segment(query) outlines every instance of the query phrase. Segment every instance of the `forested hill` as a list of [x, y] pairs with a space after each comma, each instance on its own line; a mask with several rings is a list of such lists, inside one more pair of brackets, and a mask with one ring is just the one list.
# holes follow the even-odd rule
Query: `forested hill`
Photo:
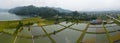
[[[46, 7], [36, 7], [32, 5], [28, 6], [17, 7], [9, 10], [10, 13], [13, 13], [17, 15], [24, 16], [30, 16], [34, 17], [35, 16], [39, 16], [43, 18], [52, 18], [57, 16], [58, 17], [67, 18], [71, 18], [85, 20], [89, 20], [95, 18], [96, 18], [96, 16], [92, 16], [85, 13], [80, 13], [76, 11], [71, 11], [58, 8]], [[89, 17], [88, 18], [88, 16], [89, 16]]]
[[[101, 18], [106, 18], [105, 15], [108, 14], [112, 14], [109, 12], [100, 12], [102, 13], [96, 12], [84, 12], [72, 11], [59, 8], [47, 7], [36, 7], [32, 5], [27, 6], [17, 7], [9, 10], [10, 13], [13, 13], [17, 15], [24, 16], [29, 16], [34, 17], [35, 16], [39, 16], [43, 18], [53, 18], [57, 16], [58, 17], [67, 18], [71, 18], [83, 20], [89, 20], [94, 19], [99, 16], [103, 17]], [[117, 16], [117, 15], [116, 14], [116, 16]]]
[[59, 13], [58, 11], [52, 8], [46, 7], [36, 7], [32, 5], [29, 6], [17, 7], [9, 10], [10, 13], [13, 13], [17, 15], [26, 16], [35, 16], [48, 17], [52, 17]]
[[[53, 8], [49, 7], [36, 7], [32, 5], [28, 6], [17, 7], [9, 10], [10, 13], [13, 13], [17, 15], [26, 16], [40, 16], [44, 18], [46, 18], [47, 16], [47, 18], [51, 17], [65, 13], [66, 12], [61, 12]], [[67, 10], [66, 11], [67, 13]]]

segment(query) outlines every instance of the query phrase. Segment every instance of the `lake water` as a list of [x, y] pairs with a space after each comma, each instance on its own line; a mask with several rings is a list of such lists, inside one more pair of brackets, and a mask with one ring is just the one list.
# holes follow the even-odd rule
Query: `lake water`
[[11, 20], [20, 20], [21, 18], [21, 17], [14, 14], [13, 14], [6, 12], [0, 12], [0, 21], [4, 21]]

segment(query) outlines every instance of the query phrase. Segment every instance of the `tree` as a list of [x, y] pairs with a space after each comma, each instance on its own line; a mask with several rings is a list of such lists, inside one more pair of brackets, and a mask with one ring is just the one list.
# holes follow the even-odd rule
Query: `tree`
[[51, 18], [55, 16], [55, 15], [59, 13], [58, 11], [52, 8], [46, 7], [39, 7], [41, 8], [37, 7], [36, 7], [32, 5], [29, 6], [17, 7], [9, 10], [10, 13], [13, 13], [17, 15], [24, 16], [31, 16], [31, 17], [35, 16], [39, 16], [45, 18]]

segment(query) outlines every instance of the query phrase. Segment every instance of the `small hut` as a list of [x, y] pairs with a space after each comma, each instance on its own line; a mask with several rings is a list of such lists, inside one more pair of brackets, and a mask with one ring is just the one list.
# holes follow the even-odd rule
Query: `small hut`
[[91, 24], [102, 24], [102, 20], [101, 17], [97, 17], [97, 19], [91, 21]]

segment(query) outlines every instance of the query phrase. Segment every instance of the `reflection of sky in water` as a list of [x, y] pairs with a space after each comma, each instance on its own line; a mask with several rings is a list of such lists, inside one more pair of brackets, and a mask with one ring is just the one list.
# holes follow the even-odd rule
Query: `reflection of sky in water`
[[0, 12], [0, 21], [11, 20], [20, 20], [20, 18], [16, 15], [6, 12]]
[[[65, 30], [60, 31], [55, 34], [50, 34], [50, 37], [56, 41], [58, 43], [75, 43], [81, 35], [83, 32], [81, 31], [76, 31], [79, 30], [84, 30], [87, 24], [83, 23], [78, 23], [80, 24], [75, 24], [73, 25], [69, 28], [63, 29]], [[105, 32], [105, 33], [100, 34], [86, 33], [85, 34], [82, 40], [83, 43], [109, 43], [108, 36], [107, 37], [106, 32], [104, 29], [102, 25], [89, 25], [89, 27], [86, 32], [95, 32], [93, 33], [100, 32]], [[18, 35], [18, 36], [32, 37], [32, 35], [35, 36], [41, 35], [45, 34], [41, 27], [32, 26], [31, 29], [31, 31], [28, 31], [28, 27], [24, 27], [23, 31], [21, 31]], [[119, 35], [120, 37], [120, 32], [116, 30], [120, 30], [120, 26], [118, 26], [114, 24], [108, 24], [110, 25], [106, 24], [105, 26], [107, 31], [116, 31], [114, 32], [109, 33], [110, 36], [113, 41], [119, 40], [120, 39]], [[62, 24], [60, 25], [58, 24], [54, 25], [43, 26], [43, 28], [48, 32], [46, 33], [51, 33], [55, 31], [61, 30], [62, 29], [66, 27], [62, 26], [61, 25], [63, 25], [68, 26], [72, 24], [73, 23], [67, 23], [66, 25], [66, 22], [63, 22], [59, 24]], [[34, 43], [47, 43], [51, 42], [49, 38], [46, 36], [44, 37], [40, 37], [34, 38]], [[6, 43], [10, 42], [13, 37], [14, 36], [3, 35], [1, 35], [0, 39], [1, 37], [0, 42], [2, 42]], [[32, 43], [32, 39], [30, 39], [22, 38], [18, 37], [16, 41], [18, 43], [25, 43], [23, 42], [28, 43]], [[13, 33], [14, 29], [13, 30], [9, 30], [7, 30], [9, 29], [4, 30], [4, 32], [8, 32], [9, 31], [9, 33]], [[14, 17], [13, 18], [18, 16], [13, 15]], [[10, 15], [8, 13], [4, 13], [7, 15], [7, 14]], [[70, 28], [74, 28], [75, 29], [70, 29]], [[1, 15], [4, 16], [6, 15]], [[10, 16], [5, 16], [8, 17]], [[6, 39], [5, 41], [3, 40]], [[118, 43], [120, 42], [115, 42]], [[1, 20], [1, 16], [0, 18]], [[5, 37], [7, 36], [7, 38]]]

